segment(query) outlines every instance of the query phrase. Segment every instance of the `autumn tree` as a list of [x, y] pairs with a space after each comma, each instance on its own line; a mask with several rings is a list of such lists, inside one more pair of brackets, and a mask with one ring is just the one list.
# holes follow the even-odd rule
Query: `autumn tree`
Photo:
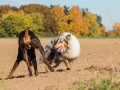
[[113, 30], [109, 30], [107, 33], [108, 36], [120, 36], [120, 23], [119, 22], [115, 22], [113, 28]]
[[0, 37], [8, 37], [8, 34], [6, 33], [4, 27], [3, 29], [3, 25], [0, 21]]
[[106, 30], [105, 26], [102, 26], [101, 29], [101, 35], [99, 36], [106, 36], [106, 31], [104, 30]]
[[[94, 14], [96, 17], [96, 19], [98, 23], [101, 27], [103, 26], [102, 21], [102, 17], [100, 15], [96, 14]], [[84, 17], [89, 11], [89, 9], [87, 8], [83, 9], [85, 8], [82, 8], [82, 12]]]
[[51, 12], [51, 9], [44, 5], [36, 4], [30, 4], [26, 5], [22, 5], [20, 8], [20, 11], [22, 9], [25, 13], [29, 14], [33, 13], [37, 13], [35, 12], [42, 14], [43, 16], [43, 24], [46, 31], [47, 32], [51, 33], [51, 31], [55, 29], [57, 26], [57, 22], [56, 22], [54, 14]]
[[91, 12], [87, 12], [85, 16], [85, 18], [86, 18], [88, 22], [89, 32], [88, 36], [100, 36], [101, 35], [101, 31], [102, 29], [98, 22], [97, 23], [97, 19], [96, 15], [92, 14]]
[[8, 12], [12, 10], [11, 6], [9, 5], [0, 5], [0, 16], [1, 18], [3, 14], [7, 14]]
[[[44, 31], [43, 22], [43, 16], [39, 13], [26, 14], [22, 11], [16, 12], [10, 11], [12, 12], [7, 13], [9, 14], [4, 14], [1, 19], [1, 27], [4, 28], [5, 31], [4, 32], [8, 34], [7, 36], [11, 37], [15, 37], [19, 35], [20, 32], [24, 29], [30, 29], [34, 32], [36, 33], [34, 34], [41, 36], [41, 34], [44, 32], [42, 31], [46, 32]], [[2, 28], [1, 30], [3, 30]]]
[[54, 6], [52, 9], [52, 13], [53, 12], [55, 16], [55, 21], [56, 19], [58, 25], [57, 28], [52, 32], [58, 35], [62, 33], [62, 32], [69, 31], [69, 27], [67, 22], [68, 20], [68, 19], [64, 12], [63, 8], [57, 5], [58, 6]]
[[12, 11], [18, 11], [19, 9], [15, 6], [10, 7], [12, 8]]
[[70, 9], [68, 22], [70, 29], [69, 31], [74, 34], [78, 36], [84, 36], [88, 34], [88, 29], [87, 22], [86, 18], [83, 17], [81, 9], [77, 6], [74, 6]]
[[116, 22], [115, 21], [113, 28], [116, 36], [120, 36], [120, 23]]
[[114, 30], [111, 30], [107, 31], [107, 36], [115, 36], [115, 31]]

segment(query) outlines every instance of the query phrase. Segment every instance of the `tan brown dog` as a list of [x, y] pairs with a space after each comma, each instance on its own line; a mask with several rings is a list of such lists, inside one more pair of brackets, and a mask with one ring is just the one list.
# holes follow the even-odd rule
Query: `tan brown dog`
[[54, 71], [54, 68], [50, 66], [45, 56], [45, 53], [39, 39], [38, 39], [32, 31], [28, 30], [25, 30], [20, 33], [18, 43], [19, 43], [18, 52], [17, 59], [10, 73], [6, 79], [11, 79], [13, 74], [21, 61], [24, 60], [26, 63], [28, 68], [29, 74], [29, 76], [32, 76], [32, 71], [30, 66], [32, 66], [33, 64], [34, 70], [35, 75], [38, 75], [37, 64], [36, 60], [35, 49], [36, 49], [42, 54], [44, 62], [48, 67], [50, 70], [50, 71]]

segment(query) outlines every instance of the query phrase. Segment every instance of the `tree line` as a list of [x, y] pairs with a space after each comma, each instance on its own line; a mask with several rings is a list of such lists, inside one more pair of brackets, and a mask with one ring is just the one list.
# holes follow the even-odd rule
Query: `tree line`
[[116, 22], [113, 27], [113, 30], [105, 31], [105, 26], [101, 23], [102, 19], [103, 18], [99, 15], [91, 13], [87, 8], [85, 9], [81, 8], [77, 6], [72, 6], [71, 8], [66, 6], [60, 7], [62, 6], [56, 5], [50, 5], [49, 7], [44, 5], [36, 4], [30, 4], [26, 5], [22, 5], [18, 8], [14, 6], [6, 5], [0, 5], [0, 37], [18, 37], [20, 32], [25, 29], [29, 29], [33, 31], [37, 36], [49, 36], [58, 35], [62, 33], [63, 32], [70, 32], [77, 36], [81, 36], [79, 37], [86, 36], [91, 36], [95, 37], [100, 36], [119, 36], [120, 34], [120, 23]]

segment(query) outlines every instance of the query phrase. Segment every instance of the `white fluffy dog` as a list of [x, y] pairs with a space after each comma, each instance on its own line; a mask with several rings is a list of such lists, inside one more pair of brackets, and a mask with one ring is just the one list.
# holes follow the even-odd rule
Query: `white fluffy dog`
[[[80, 44], [78, 40], [73, 34], [66, 32], [62, 33], [61, 35], [54, 39], [50, 41], [46, 44], [44, 48], [45, 54], [48, 60], [51, 65], [54, 63], [55, 64], [54, 67], [56, 67], [62, 62], [64, 62], [67, 67], [67, 70], [70, 70], [71, 66], [71, 64], [70, 66], [71, 61], [75, 60], [79, 55], [80, 53]], [[44, 58], [40, 57], [40, 55], [37, 55], [37, 61], [39, 65], [40, 61], [43, 61], [43, 59]]]

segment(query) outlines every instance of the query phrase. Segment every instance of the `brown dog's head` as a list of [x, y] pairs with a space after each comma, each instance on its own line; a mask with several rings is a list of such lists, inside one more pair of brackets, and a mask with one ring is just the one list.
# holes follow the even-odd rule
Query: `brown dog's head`
[[56, 48], [58, 52], [61, 52], [66, 51], [66, 50], [68, 46], [69, 41], [71, 36], [70, 34], [66, 35], [68, 36], [60, 35], [58, 40], [54, 47]]
[[31, 46], [31, 40], [29, 35], [28, 34], [28, 29], [27, 31], [26, 29], [25, 34], [23, 38], [24, 45], [25, 43], [27, 45], [30, 50]]

